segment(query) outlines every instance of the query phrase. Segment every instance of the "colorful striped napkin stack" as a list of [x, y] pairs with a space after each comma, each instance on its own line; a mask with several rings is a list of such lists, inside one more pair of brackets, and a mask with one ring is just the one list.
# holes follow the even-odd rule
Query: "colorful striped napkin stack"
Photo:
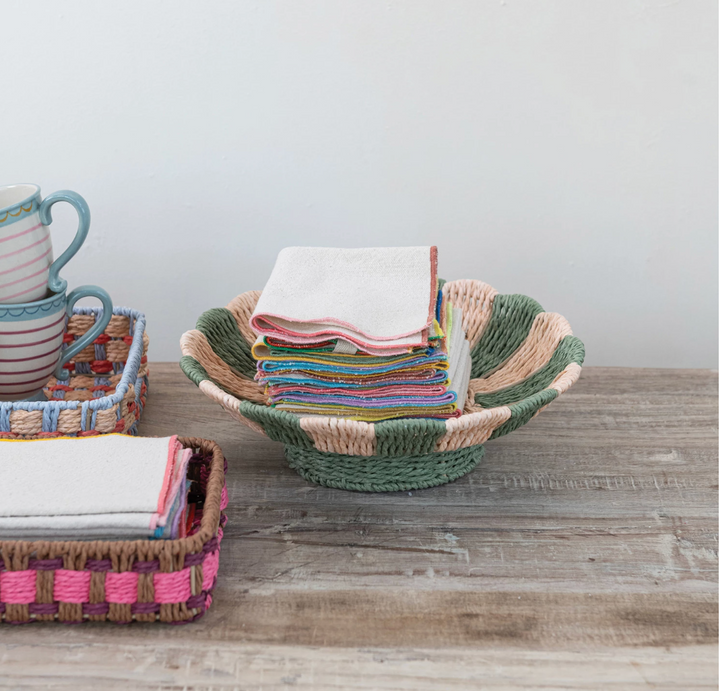
[[15, 539], [65, 539], [69, 540], [133, 538], [174, 539], [186, 536], [188, 525], [193, 519], [194, 505], [188, 503], [190, 484], [187, 473], [192, 451], [181, 446], [176, 437], [142, 438], [117, 434], [89, 437], [58, 438], [43, 440], [16, 440], [0, 441], [0, 484], [3, 488], [3, 499], [0, 503], [0, 537]]
[[271, 406], [300, 415], [325, 415], [371, 422], [400, 418], [448, 418], [461, 416], [470, 376], [469, 346], [462, 327], [462, 311], [444, 300], [437, 277], [437, 248], [426, 247], [344, 249], [295, 247], [282, 250], [249, 323], [258, 336], [252, 350], [257, 362], [257, 380], [265, 385]]

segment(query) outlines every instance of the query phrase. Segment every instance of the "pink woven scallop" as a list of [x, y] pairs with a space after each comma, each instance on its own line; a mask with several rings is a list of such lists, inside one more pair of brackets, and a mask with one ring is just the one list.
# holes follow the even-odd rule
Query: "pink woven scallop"
[[139, 574], [134, 572], [123, 572], [119, 573], [107, 572], [105, 579], [105, 593], [106, 601], [110, 603], [127, 604], [132, 604], [137, 602], [137, 590]]
[[179, 603], [188, 600], [191, 595], [191, 567], [187, 567], [179, 571], [170, 573], [155, 573], [153, 579], [155, 594], [155, 602], [162, 604]]
[[85, 603], [89, 602], [89, 598], [90, 582], [92, 573], [89, 571], [79, 571], [59, 569], [54, 572], [54, 579], [53, 598], [56, 602], [77, 603]]
[[37, 571], [33, 570], [23, 570], [21, 571], [6, 571], [0, 572], [0, 601], [9, 604], [29, 604], [35, 602], [36, 590], [36, 579]]
[[212, 586], [219, 567], [219, 549], [206, 555], [206, 557], [203, 563], [203, 575], [202, 590], [209, 590]]

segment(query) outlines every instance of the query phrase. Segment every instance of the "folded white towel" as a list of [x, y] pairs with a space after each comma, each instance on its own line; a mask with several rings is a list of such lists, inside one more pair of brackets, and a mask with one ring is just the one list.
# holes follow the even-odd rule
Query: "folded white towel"
[[0, 535], [6, 537], [44, 536], [89, 537], [101, 535], [134, 537], [139, 536], [149, 537], [158, 525], [163, 525], [172, 502], [183, 480], [190, 452], [181, 448], [176, 437], [144, 438], [112, 434], [93, 437], [0, 441], [0, 485], [2, 492], [0, 503]]
[[435, 247], [367, 248], [359, 249], [291, 247], [280, 251], [271, 275], [259, 299], [249, 324], [258, 334], [272, 336], [293, 343], [315, 343], [322, 340], [341, 337], [364, 350], [384, 352], [394, 349], [427, 345], [429, 332], [433, 322], [437, 287], [437, 252]]

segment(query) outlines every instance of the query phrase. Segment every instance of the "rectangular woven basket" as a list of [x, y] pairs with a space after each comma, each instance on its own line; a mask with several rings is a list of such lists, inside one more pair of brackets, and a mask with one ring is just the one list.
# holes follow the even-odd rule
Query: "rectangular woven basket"
[[211, 604], [218, 571], [220, 544], [226, 519], [227, 493], [225, 482], [226, 463], [221, 450], [214, 442], [201, 439], [179, 437], [180, 444], [194, 451], [187, 475], [193, 480], [189, 497], [197, 506], [189, 537], [173, 540], [83, 541], [0, 541], [0, 614], [3, 622], [19, 624], [35, 621], [56, 621], [67, 623], [90, 621], [187, 623], [200, 617]]
[[[47, 402], [0, 402], [0, 438], [26, 438], [56, 436], [77, 436], [110, 433], [136, 434], [138, 421], [146, 400], [148, 381], [147, 350], [148, 344], [144, 314], [127, 308], [116, 307], [105, 331], [94, 343], [83, 350], [66, 366], [70, 371], [70, 379], [61, 384], [53, 377], [44, 389]], [[76, 308], [68, 321], [64, 341], [66, 345], [77, 339], [91, 327], [102, 312], [102, 308]]]

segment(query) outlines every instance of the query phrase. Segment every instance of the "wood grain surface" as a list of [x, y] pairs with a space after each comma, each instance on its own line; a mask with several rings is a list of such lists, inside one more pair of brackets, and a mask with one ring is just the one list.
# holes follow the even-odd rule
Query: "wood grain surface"
[[236, 423], [188, 382], [175, 364], [154, 364], [141, 434], [202, 436], [219, 442], [228, 457], [229, 516], [213, 606], [203, 619], [189, 626], [87, 624], [75, 627], [47, 624], [0, 628], [0, 683], [1, 687], [182, 689], [503, 689], [717, 689], [717, 374], [711, 371], [586, 368], [577, 385], [521, 430], [486, 445], [486, 457], [473, 474], [443, 487], [407, 493], [359, 494], [310, 485], [287, 467], [281, 446]]

